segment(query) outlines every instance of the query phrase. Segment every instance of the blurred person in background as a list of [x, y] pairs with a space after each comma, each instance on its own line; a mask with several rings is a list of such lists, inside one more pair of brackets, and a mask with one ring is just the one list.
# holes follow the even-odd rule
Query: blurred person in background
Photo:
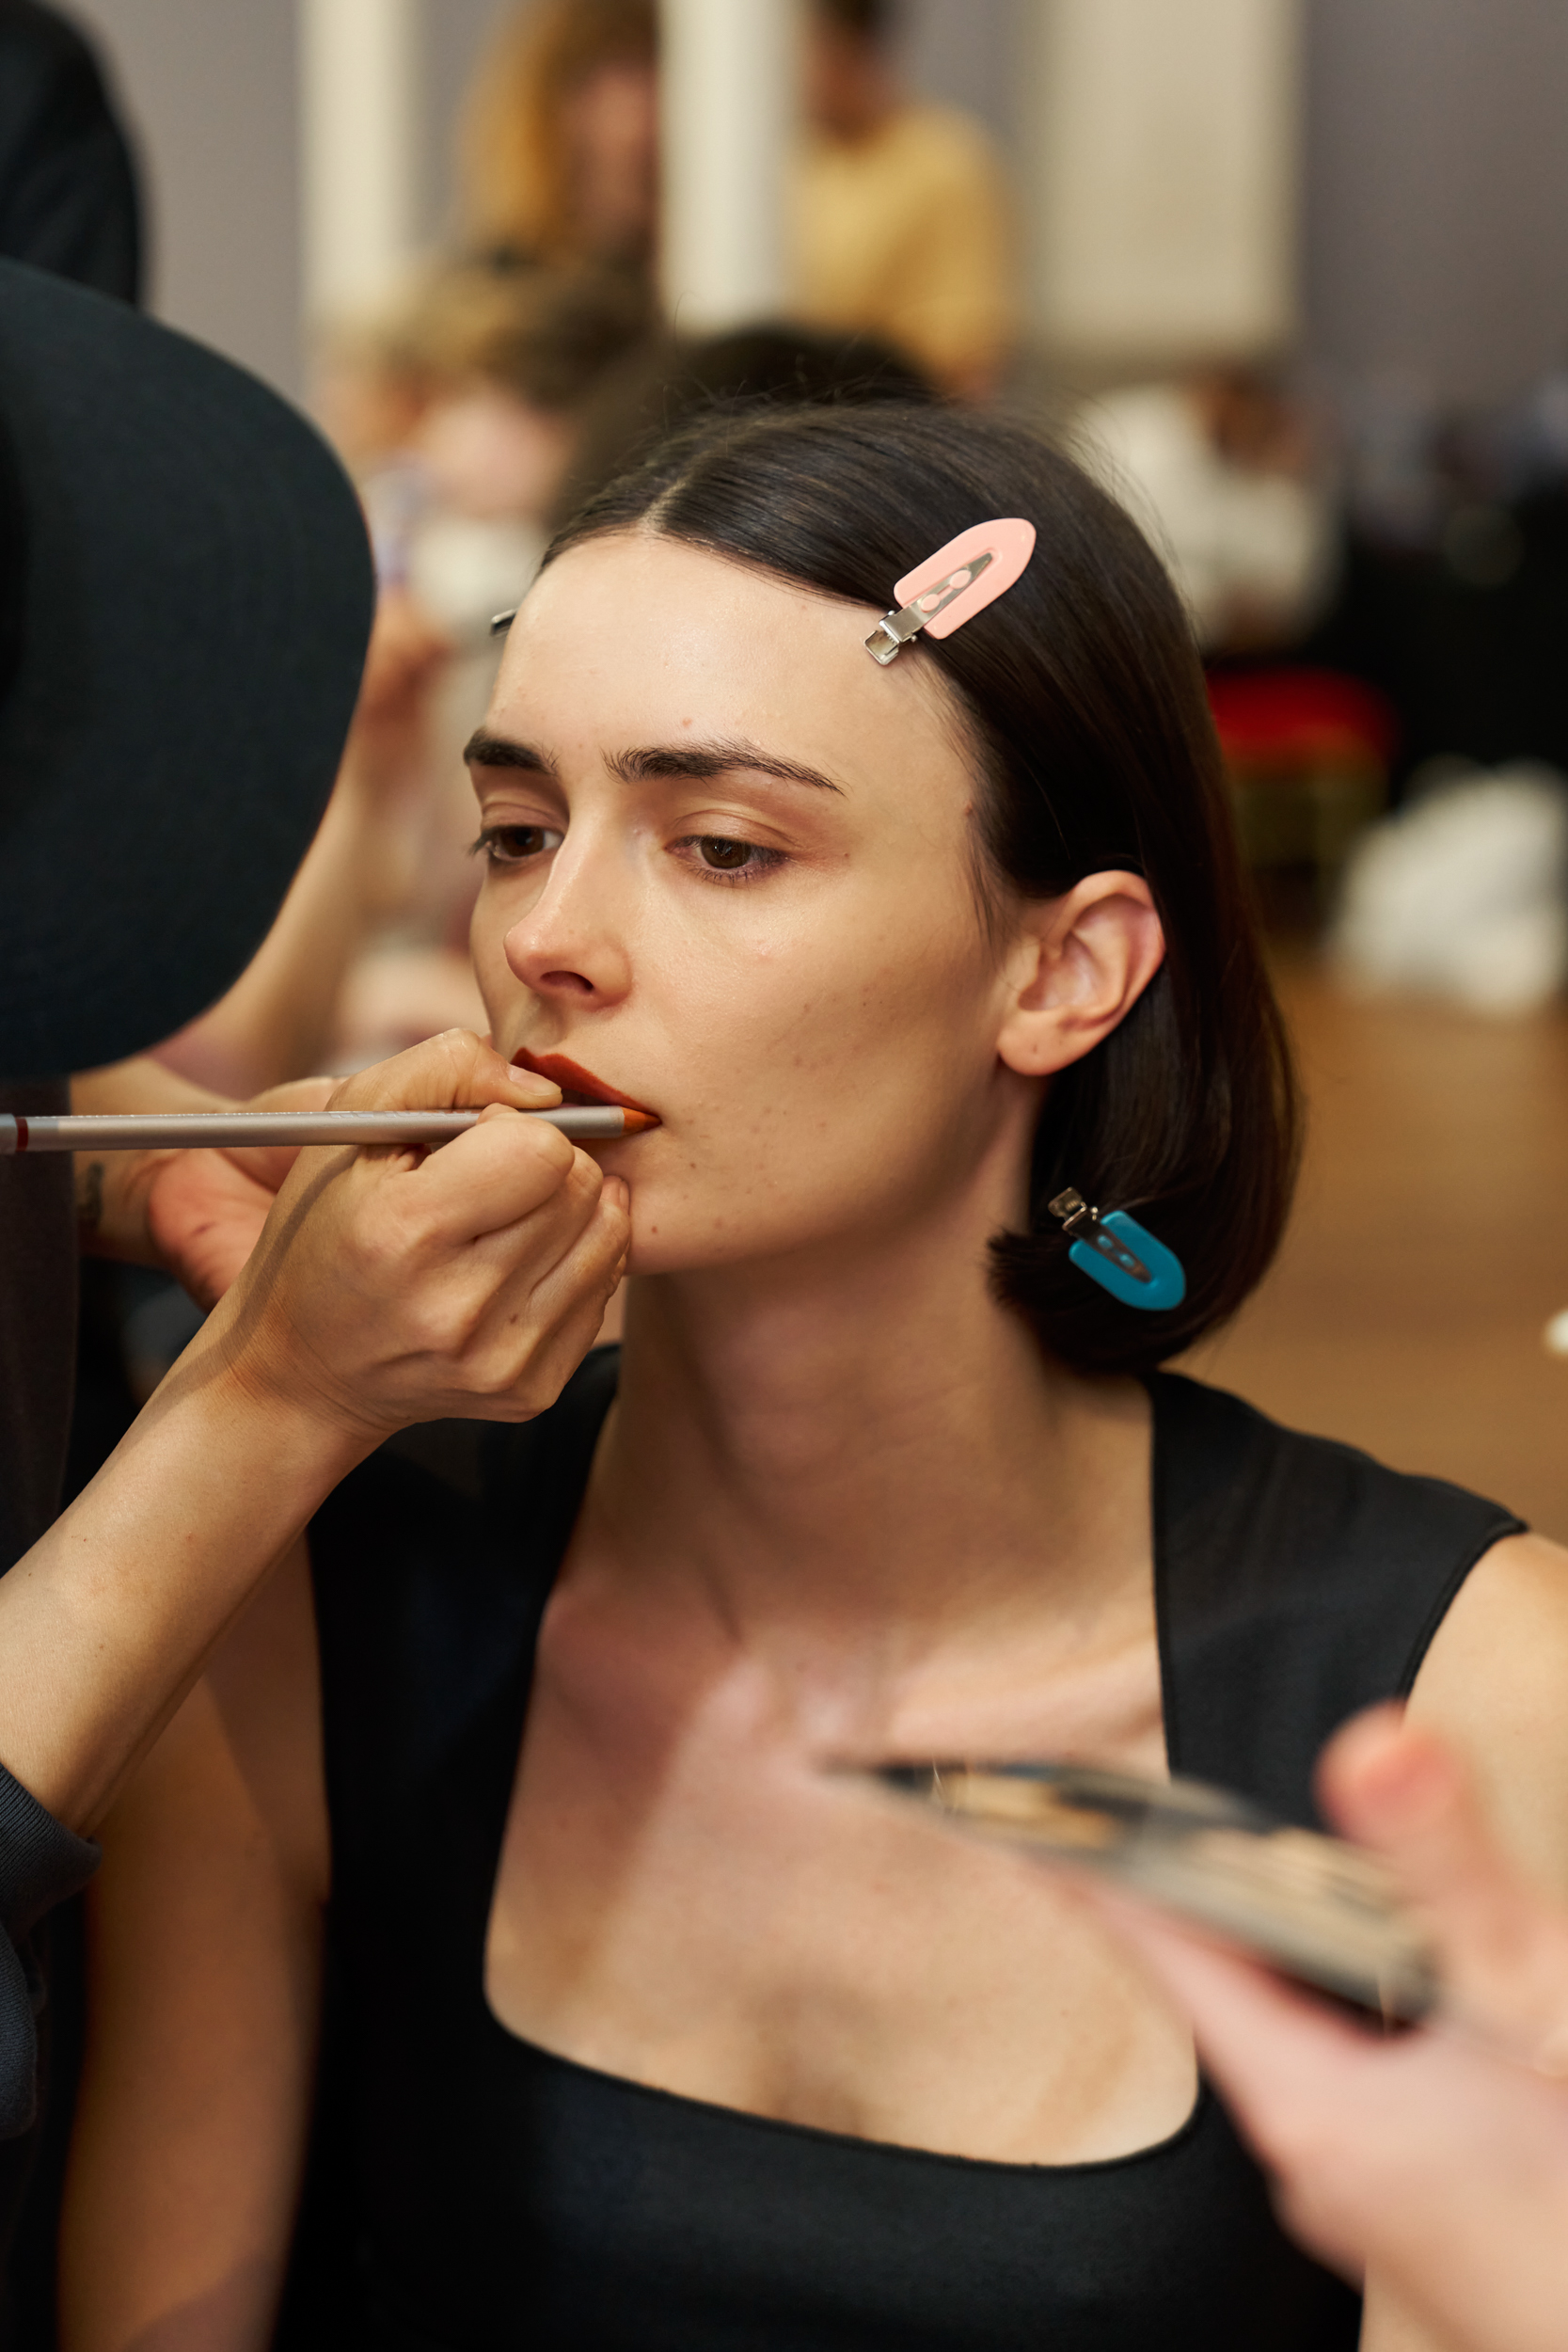
[[[901, 87], [892, 51], [897, 23], [893, 0], [811, 0], [805, 19], [802, 97], [806, 129], [790, 187], [791, 314], [804, 324], [834, 332], [865, 332], [897, 347], [950, 393], [979, 397], [993, 389], [1016, 332], [1017, 300], [1010, 199], [988, 134], [967, 114], [913, 102]], [[595, 261], [651, 277], [657, 255], [658, 203], [657, 19], [653, 0], [541, 0], [506, 20], [472, 87], [462, 146], [463, 230], [467, 249], [495, 264]]]
[[33, 0], [0, 0], [0, 256], [24, 262], [132, 303], [138, 297], [141, 265], [141, 230], [135, 173], [126, 136], [111, 103], [98, 57], [73, 24]]
[[537, 0], [505, 18], [473, 81], [466, 111], [460, 171], [462, 232], [469, 250], [505, 267], [536, 262], [609, 264], [649, 278], [656, 259], [658, 185], [657, 0]]
[[[504, 272], [471, 262], [442, 264], [419, 275], [376, 313], [340, 323], [325, 340], [316, 405], [359, 485], [369, 516], [382, 583], [411, 583], [428, 610], [457, 634], [483, 628], [498, 604], [513, 601], [530, 578], [586, 405], [605, 372], [655, 329], [656, 312], [644, 291], [612, 269], [542, 265]], [[451, 533], [453, 518], [471, 528]]]
[[1205, 655], [1254, 654], [1292, 644], [1304, 637], [1332, 590], [1338, 533], [1336, 513], [1306, 419], [1272, 372], [1255, 363], [1232, 362], [1197, 369], [1180, 378], [1122, 388], [1096, 398], [1080, 413], [1073, 435], [1077, 454], [1140, 522], [1165, 557], [1192, 615]]
[[[655, 331], [657, 315], [644, 290], [611, 269], [539, 267], [511, 275], [463, 267], [438, 277], [419, 299], [417, 323], [432, 392], [409, 448], [425, 472], [428, 516], [408, 549], [408, 577], [420, 600], [455, 631], [486, 629], [493, 611], [515, 601], [533, 575], [563, 476], [577, 448], [586, 410], [607, 373]], [[495, 565], [483, 582], [465, 583], [465, 548], [478, 549], [484, 526], [501, 526], [506, 576]]]
[[788, 323], [766, 323], [698, 339], [665, 332], [638, 346], [606, 373], [585, 410], [578, 443], [561, 484], [551, 522], [556, 530], [606, 484], [653, 450], [659, 440], [711, 410], [750, 406], [933, 402], [940, 396], [930, 379], [896, 350], [871, 335], [816, 332]]
[[831, 329], [866, 331], [898, 346], [951, 394], [981, 398], [994, 389], [1016, 332], [1018, 308], [1012, 209], [999, 161], [981, 124], [959, 110], [915, 103], [901, 87], [892, 51], [897, 15], [893, 0], [811, 0], [805, 25], [804, 106], [808, 129], [791, 190], [794, 251], [793, 310], [804, 323]]

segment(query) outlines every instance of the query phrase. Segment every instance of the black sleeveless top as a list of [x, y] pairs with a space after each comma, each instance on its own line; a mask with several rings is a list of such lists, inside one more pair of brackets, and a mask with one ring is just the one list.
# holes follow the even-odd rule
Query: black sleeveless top
[[[1259, 2173], [1208, 2090], [1175, 2137], [1126, 2158], [1053, 2168], [964, 2160], [783, 2123], [636, 2085], [547, 2054], [507, 2032], [483, 1999], [484, 1940], [542, 1612], [569, 1538], [617, 1373], [614, 1350], [592, 1355], [555, 1408], [525, 1427], [431, 1423], [390, 1444], [339, 1488], [311, 1529], [333, 1854], [328, 2011], [316, 2143], [280, 2343], [407, 2352], [526, 2346], [555, 2352], [1349, 2352], [1358, 2335], [1358, 2301], [1279, 2233]], [[1520, 1522], [1459, 1488], [1390, 1473], [1349, 1448], [1287, 1433], [1226, 1393], [1163, 1375], [1155, 1378], [1153, 1518], [1163, 1684], [1171, 1767], [1244, 1789], [1291, 1820], [1311, 1822], [1310, 1766], [1326, 1734], [1362, 1704], [1407, 1691], [1434, 1628], [1477, 1557]]]

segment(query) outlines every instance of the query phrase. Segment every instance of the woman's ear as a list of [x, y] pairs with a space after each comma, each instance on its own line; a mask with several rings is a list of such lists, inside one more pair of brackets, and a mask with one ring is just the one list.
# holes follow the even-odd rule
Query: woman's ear
[[1059, 899], [1024, 901], [1006, 967], [1010, 997], [998, 1041], [998, 1056], [1010, 1069], [1029, 1076], [1048, 1075], [1084, 1057], [1119, 1024], [1156, 974], [1165, 954], [1163, 930], [1147, 882], [1131, 872], [1108, 871], [1087, 876]]

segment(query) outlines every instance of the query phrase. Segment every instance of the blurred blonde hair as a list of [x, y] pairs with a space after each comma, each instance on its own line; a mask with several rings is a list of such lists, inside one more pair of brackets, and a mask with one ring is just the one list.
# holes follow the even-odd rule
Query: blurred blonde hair
[[657, 55], [657, 0], [535, 0], [505, 19], [481, 60], [465, 105], [460, 135], [459, 178], [465, 234], [477, 249], [503, 249], [551, 261], [579, 258], [580, 244], [572, 208], [562, 115], [565, 99], [600, 67], [626, 62], [654, 63]]
[[464, 382], [487, 381], [546, 411], [577, 409], [603, 370], [652, 332], [657, 315], [647, 292], [624, 272], [587, 266], [494, 268], [483, 262], [441, 262], [411, 277], [395, 294], [371, 310], [338, 322], [325, 338], [327, 361], [401, 380], [410, 398], [428, 399]]

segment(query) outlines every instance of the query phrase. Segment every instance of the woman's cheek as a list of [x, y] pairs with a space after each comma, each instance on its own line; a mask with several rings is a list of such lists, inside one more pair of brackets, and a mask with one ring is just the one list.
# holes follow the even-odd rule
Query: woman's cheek
[[509, 1015], [515, 1011], [525, 992], [509, 967], [500, 940], [496, 935], [483, 935], [476, 920], [470, 948], [470, 958], [478, 988], [496, 1043], [509, 1045], [515, 1041], [504, 1036]]

